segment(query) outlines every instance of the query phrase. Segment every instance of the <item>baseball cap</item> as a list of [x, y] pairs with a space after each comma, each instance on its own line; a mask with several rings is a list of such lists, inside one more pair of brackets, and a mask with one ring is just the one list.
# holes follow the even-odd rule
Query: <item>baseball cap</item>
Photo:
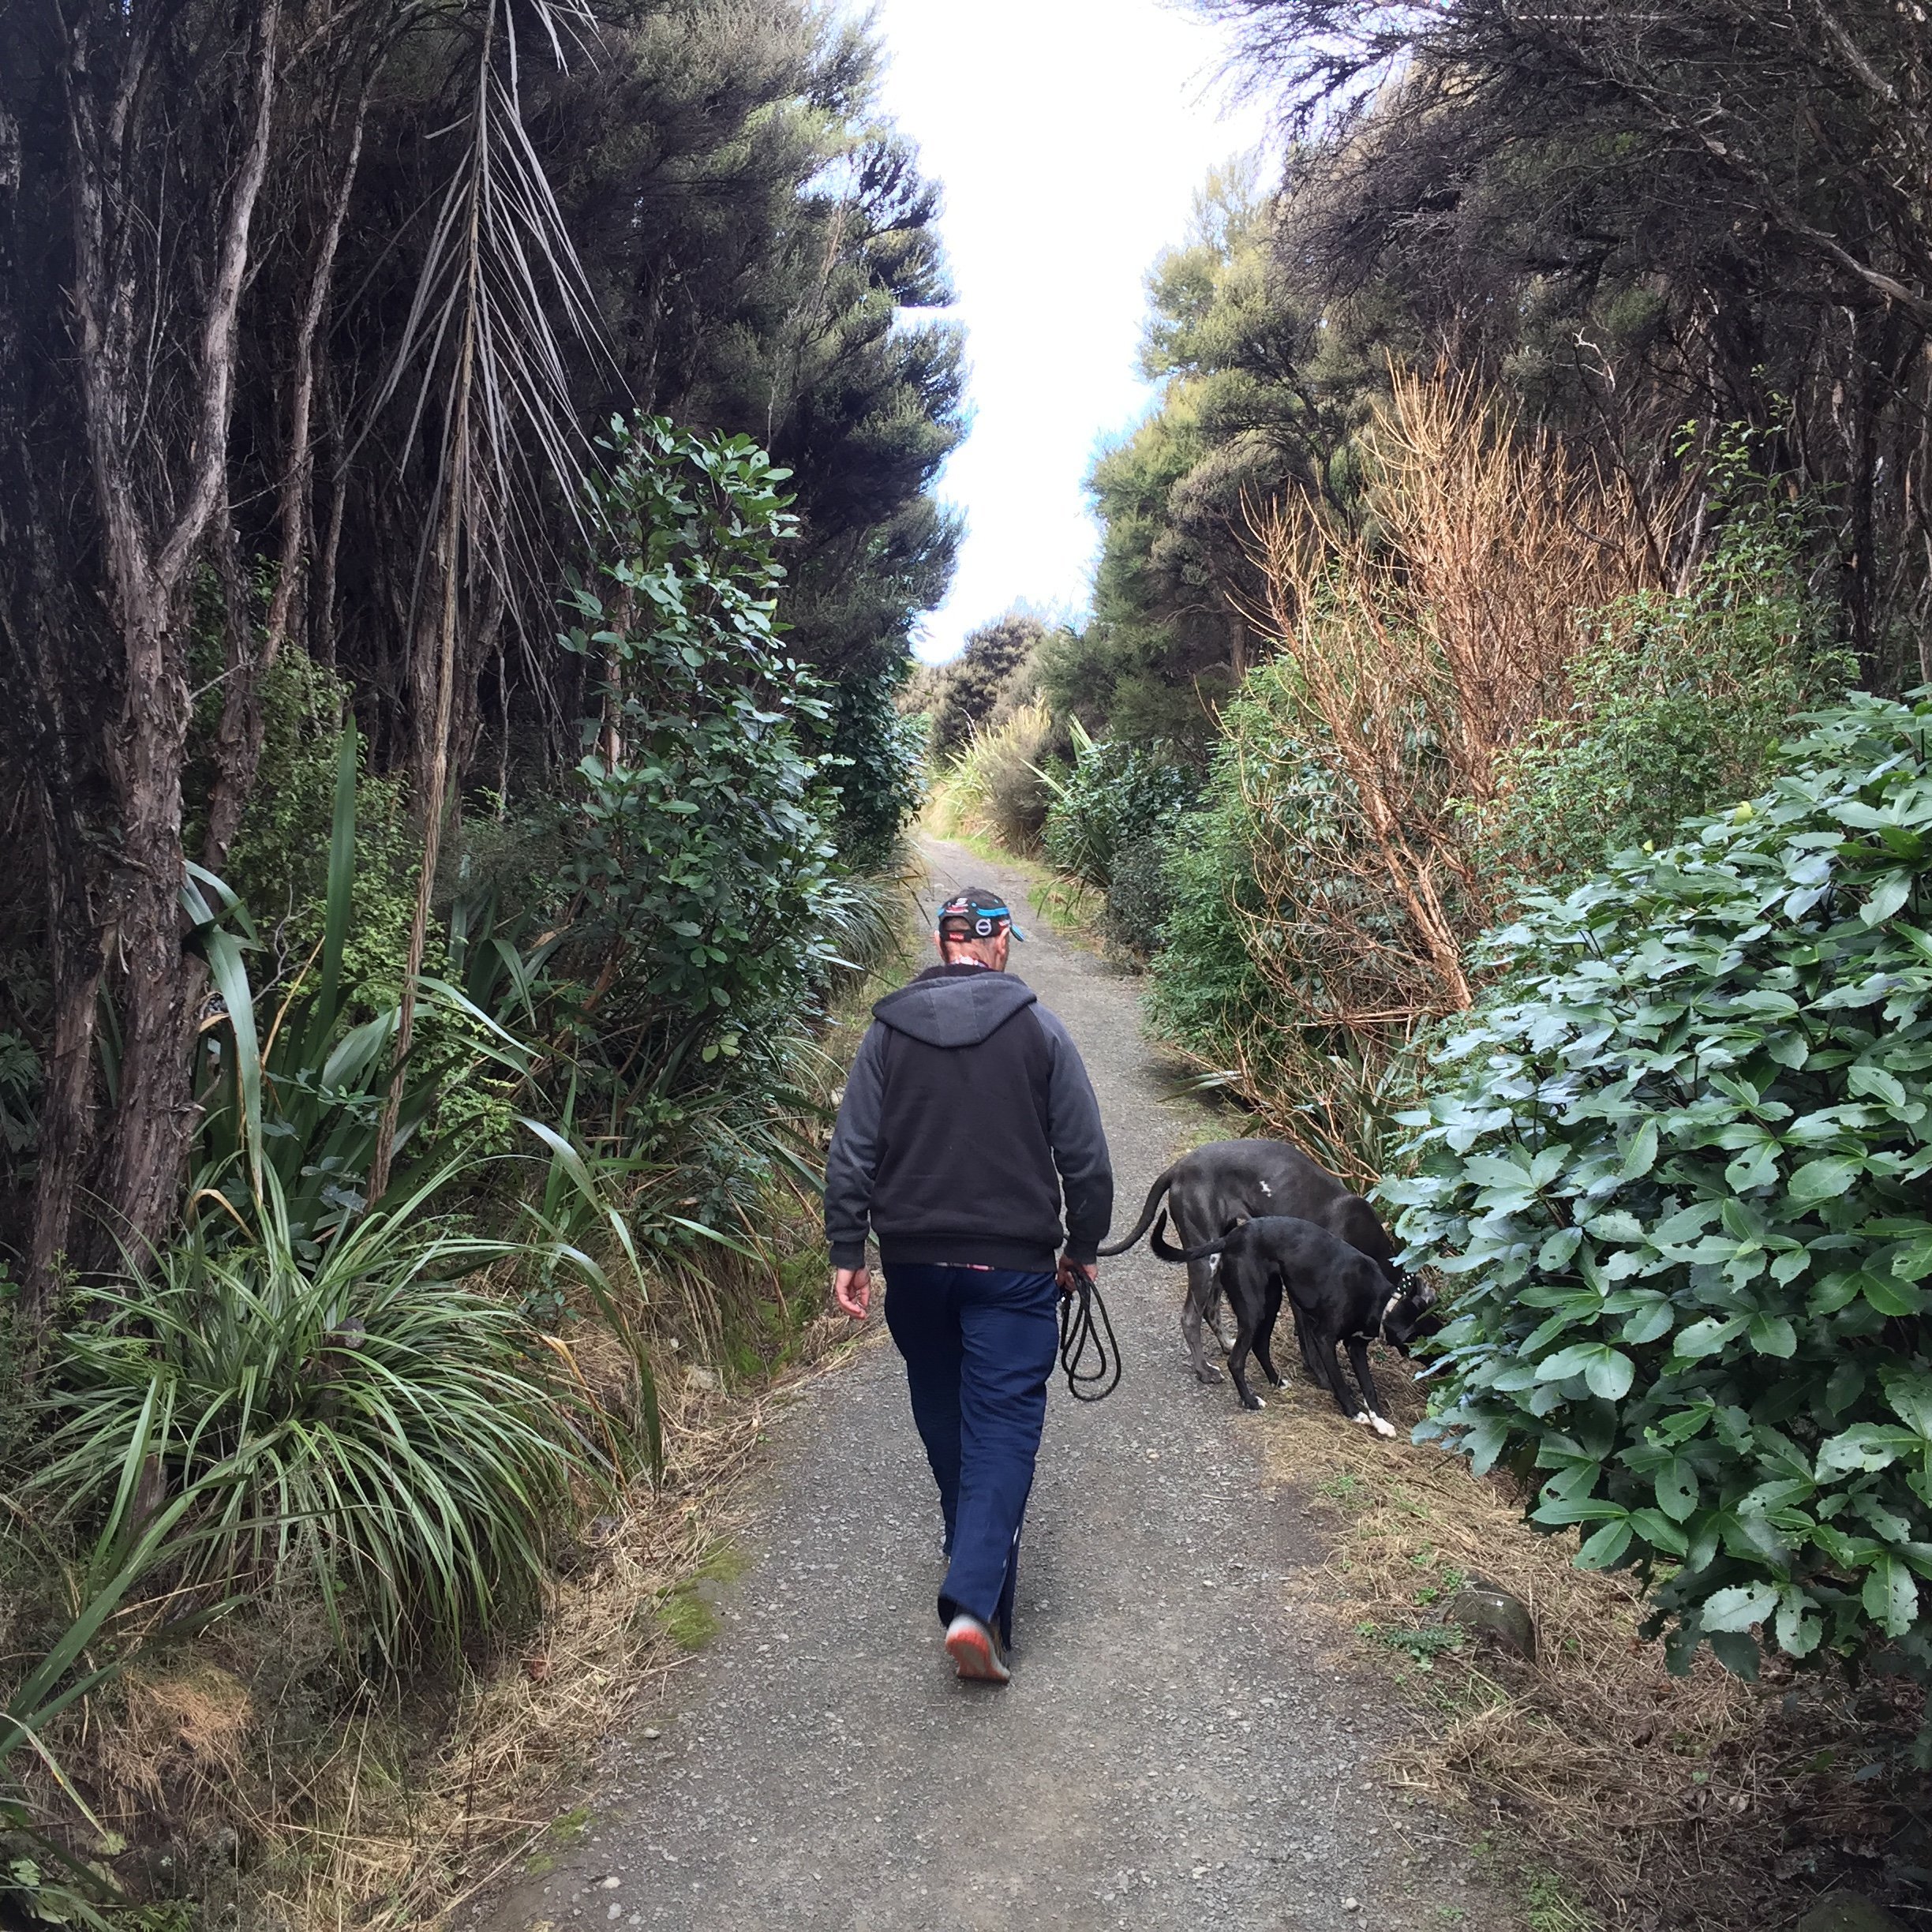
[[1026, 936], [1013, 922], [1011, 912], [1001, 896], [988, 889], [972, 886], [955, 895], [940, 908], [934, 924], [943, 933], [950, 923], [957, 936], [988, 938], [1003, 929], [1009, 931], [1014, 939], [1024, 942]]

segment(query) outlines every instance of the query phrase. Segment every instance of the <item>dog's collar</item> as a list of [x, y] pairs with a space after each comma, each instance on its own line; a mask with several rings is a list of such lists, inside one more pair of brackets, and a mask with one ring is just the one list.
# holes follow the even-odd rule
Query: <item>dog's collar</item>
[[1376, 1320], [1376, 1338], [1386, 1346], [1394, 1347], [1398, 1346], [1391, 1339], [1387, 1331], [1387, 1319], [1389, 1312], [1400, 1296], [1400, 1291], [1391, 1290], [1383, 1302]]

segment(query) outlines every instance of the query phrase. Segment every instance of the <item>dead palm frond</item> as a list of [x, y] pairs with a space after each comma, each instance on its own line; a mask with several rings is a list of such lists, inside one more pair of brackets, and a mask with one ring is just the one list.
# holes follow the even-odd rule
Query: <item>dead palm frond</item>
[[[440, 418], [433, 512], [424, 534], [424, 556], [438, 597], [429, 731], [417, 764], [424, 851], [406, 964], [396, 1047], [399, 1067], [408, 1054], [448, 791], [448, 756], [460, 607], [484, 585], [507, 601], [515, 560], [526, 544], [530, 514], [552, 481], [575, 513], [589, 453], [572, 395], [564, 338], [602, 346], [590, 286], [525, 123], [520, 88], [521, 41], [534, 35], [561, 66], [567, 43], [584, 45], [596, 24], [582, 0], [521, 0], [528, 21], [520, 21], [517, 0], [484, 0], [477, 15], [474, 81], [466, 114], [447, 132], [462, 138], [433, 226], [405, 326], [371, 414], [380, 412], [417, 377], [403, 454], [414, 451], [431, 419]], [[379, 1134], [369, 1192], [373, 1203], [388, 1185], [402, 1084], [399, 1069]]]

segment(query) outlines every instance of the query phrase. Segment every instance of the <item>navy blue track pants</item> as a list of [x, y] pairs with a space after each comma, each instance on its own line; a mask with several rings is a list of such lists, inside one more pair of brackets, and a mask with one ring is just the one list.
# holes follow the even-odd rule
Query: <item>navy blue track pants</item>
[[964, 1609], [994, 1628], [1010, 1643], [1020, 1536], [1044, 1421], [1047, 1383], [1057, 1351], [1058, 1287], [1052, 1273], [923, 1264], [888, 1267], [884, 1312], [893, 1340], [906, 1363], [912, 1411], [939, 1489], [951, 1562], [937, 1605], [942, 1621]]

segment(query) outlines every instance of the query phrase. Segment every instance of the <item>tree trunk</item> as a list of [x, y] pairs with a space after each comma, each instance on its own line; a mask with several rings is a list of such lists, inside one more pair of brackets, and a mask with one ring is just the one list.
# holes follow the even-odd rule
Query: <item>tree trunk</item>
[[[237, 316], [249, 265], [253, 217], [267, 168], [275, 95], [280, 0], [260, 0], [250, 50], [246, 142], [221, 208], [213, 263], [201, 313], [193, 404], [196, 426], [173, 496], [152, 522], [140, 476], [143, 337], [121, 228], [131, 202], [125, 170], [142, 163], [141, 144], [129, 140], [152, 42], [137, 35], [122, 51], [117, 88], [103, 122], [93, 75], [92, 21], [83, 15], [68, 28], [62, 67], [75, 203], [73, 305], [80, 334], [81, 391], [109, 606], [122, 653], [122, 720], [109, 762], [121, 825], [116, 875], [107, 910], [122, 1013], [122, 1058], [105, 1194], [116, 1239], [138, 1249], [160, 1237], [178, 1200], [193, 1114], [189, 1084], [191, 974], [184, 954], [179, 897], [185, 878], [182, 787], [189, 713], [183, 601], [189, 570], [226, 492]], [[119, 44], [111, 22], [103, 44]]]

